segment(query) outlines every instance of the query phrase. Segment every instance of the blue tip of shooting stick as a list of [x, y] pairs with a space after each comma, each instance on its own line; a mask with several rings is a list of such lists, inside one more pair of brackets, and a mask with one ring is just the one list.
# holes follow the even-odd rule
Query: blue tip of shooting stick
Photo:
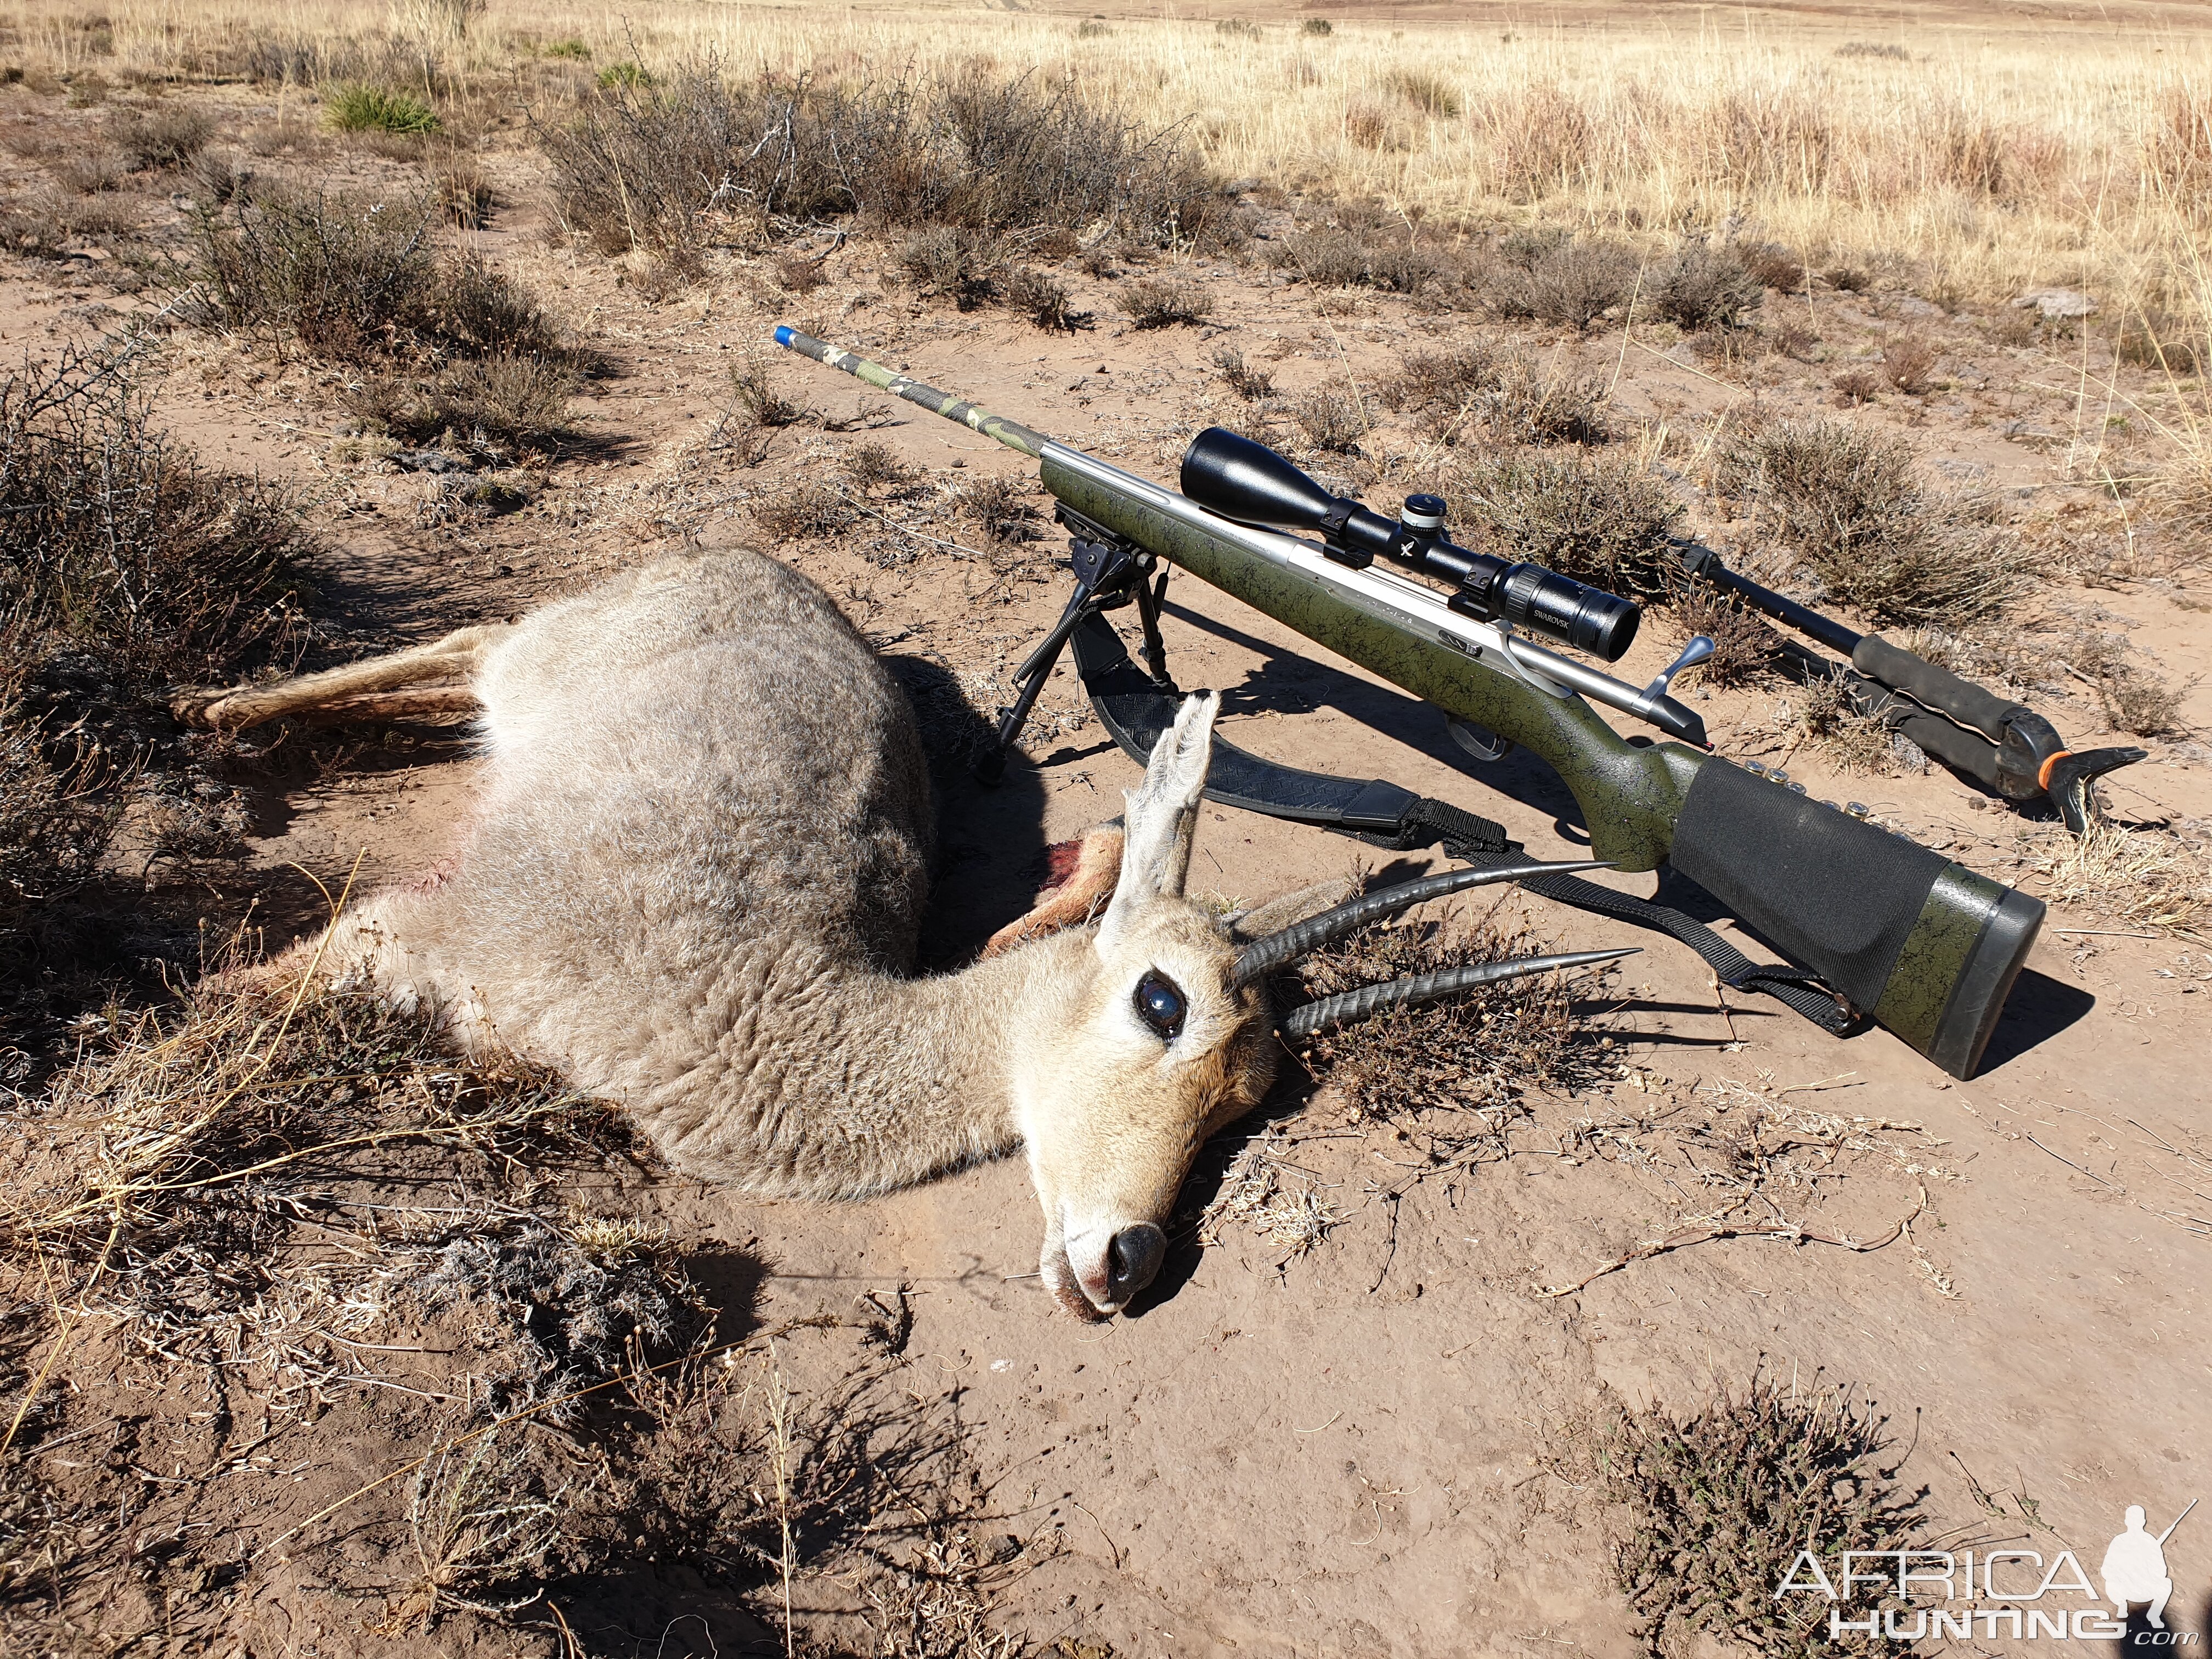
[[775, 341], [780, 346], [787, 348], [791, 344], [795, 331], [788, 325], [778, 325], [774, 331]]

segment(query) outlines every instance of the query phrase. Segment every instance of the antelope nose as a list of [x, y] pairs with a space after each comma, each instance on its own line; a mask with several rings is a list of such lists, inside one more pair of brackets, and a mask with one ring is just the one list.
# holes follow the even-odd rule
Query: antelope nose
[[1116, 1304], [1123, 1304], [1153, 1280], [1164, 1258], [1165, 1241], [1162, 1229], [1149, 1224], [1142, 1224], [1119, 1231], [1110, 1239], [1108, 1250], [1108, 1279], [1109, 1297]]

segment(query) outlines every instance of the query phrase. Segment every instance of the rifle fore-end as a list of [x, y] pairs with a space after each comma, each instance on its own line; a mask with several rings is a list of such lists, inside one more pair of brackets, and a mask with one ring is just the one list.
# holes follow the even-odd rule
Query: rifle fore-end
[[1591, 840], [1591, 854], [1627, 872], [1651, 871], [1668, 858], [1674, 823], [1697, 773], [1711, 758], [1679, 744], [1630, 744], [1578, 696], [1561, 696], [1530, 684], [1496, 650], [1460, 649], [1357, 610], [1310, 577], [1261, 558], [1235, 542], [1174, 518], [1056, 462], [1048, 452], [1042, 465], [1045, 487], [1075, 512], [1132, 540], [1321, 645], [1460, 719], [1475, 723], [1529, 750], [1554, 768], [1581, 806]]

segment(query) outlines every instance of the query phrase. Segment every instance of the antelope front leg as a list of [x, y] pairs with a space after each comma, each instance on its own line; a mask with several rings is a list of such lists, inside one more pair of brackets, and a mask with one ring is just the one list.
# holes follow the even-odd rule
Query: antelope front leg
[[1116, 819], [1092, 829], [1076, 842], [1057, 844], [1049, 849], [1052, 884], [1041, 896], [1031, 911], [994, 934], [979, 954], [979, 959], [994, 957], [1025, 940], [1088, 922], [1101, 912], [1113, 896], [1118, 879], [1125, 840], [1122, 821]]
[[467, 713], [479, 705], [469, 683], [486, 648], [507, 630], [507, 624], [485, 624], [462, 628], [431, 643], [338, 668], [257, 686], [196, 690], [177, 694], [171, 702], [172, 714], [187, 725], [240, 730], [285, 715], [393, 720], [434, 714]]

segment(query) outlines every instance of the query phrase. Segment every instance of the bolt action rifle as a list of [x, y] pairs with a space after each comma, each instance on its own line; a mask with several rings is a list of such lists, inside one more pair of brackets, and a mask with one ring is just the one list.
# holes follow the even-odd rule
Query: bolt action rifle
[[[1548, 570], [1459, 548], [1445, 536], [1442, 501], [1415, 495], [1395, 522], [1328, 490], [1271, 450], [1217, 427], [1200, 435], [1183, 459], [1179, 493], [788, 327], [777, 328], [776, 343], [970, 428], [1036, 462], [1070, 541], [1075, 588], [1055, 626], [1021, 666], [985, 777], [994, 775], [1063, 651], [1071, 647], [1086, 692], [1109, 734], [1140, 763], [1173, 719], [1179, 694], [1168, 672], [1158, 620], [1172, 568], [1217, 587], [1444, 711], [1462, 745], [1485, 757], [1517, 743], [1555, 769], [1582, 810], [1595, 858], [1633, 872], [1670, 863], [1803, 969], [1755, 963], [1688, 915], [1568, 875], [1528, 880], [1544, 896], [1665, 932], [1698, 951], [1727, 985], [1771, 994], [1833, 1032], [1872, 1018], [1955, 1077], [1972, 1076], [2042, 922], [2045, 905], [1853, 813], [1811, 799], [1781, 772], [1738, 766], [1712, 752], [1698, 715], [1668, 695], [1672, 675], [1711, 651], [1700, 638], [1649, 686], [1635, 687], [1537, 642], [1540, 637], [1616, 661], [1635, 636], [1637, 606]], [[1279, 765], [1217, 739], [1206, 793], [1217, 802], [1342, 831], [1400, 849], [1435, 843], [1468, 864], [1501, 866], [1516, 854], [1498, 824], [1382, 780], [1350, 780]], [[1146, 665], [1133, 663], [1106, 613], [1134, 605]], [[1618, 734], [1594, 704], [1655, 727], [1662, 739]], [[1448, 594], [1416, 576], [1451, 582]]]

